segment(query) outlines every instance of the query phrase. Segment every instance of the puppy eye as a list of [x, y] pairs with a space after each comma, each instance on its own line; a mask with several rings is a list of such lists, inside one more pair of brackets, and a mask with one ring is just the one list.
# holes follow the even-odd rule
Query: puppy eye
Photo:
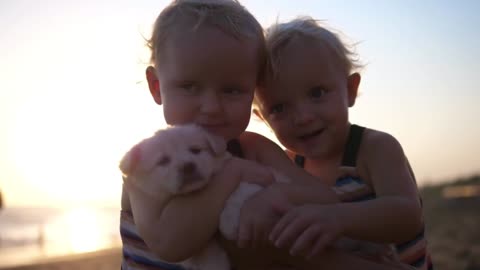
[[189, 149], [191, 153], [196, 154], [198, 154], [203, 150], [199, 147], [190, 147], [190, 149]]
[[157, 165], [162, 166], [166, 165], [170, 162], [170, 158], [168, 156], [164, 156], [157, 161]]

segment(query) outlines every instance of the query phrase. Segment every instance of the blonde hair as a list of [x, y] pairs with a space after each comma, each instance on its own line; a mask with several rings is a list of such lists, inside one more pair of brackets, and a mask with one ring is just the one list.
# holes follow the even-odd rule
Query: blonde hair
[[286, 47], [293, 40], [301, 38], [308, 38], [319, 41], [326, 45], [336, 56], [340, 63], [341, 67], [345, 72], [348, 75], [363, 66], [360, 62], [353, 45], [349, 46], [342, 41], [340, 37], [340, 33], [329, 30], [326, 26], [321, 24], [321, 22], [310, 17], [306, 16], [307, 17], [300, 17], [286, 23], [277, 23], [269, 27], [266, 31], [266, 38], [268, 61], [267, 72], [273, 76], [277, 76], [277, 72], [278, 66], [281, 60], [281, 55], [282, 49]]
[[238, 40], [252, 40], [258, 42], [259, 55], [261, 60], [260, 65], [260, 70], [263, 70], [263, 64], [265, 61], [265, 42], [263, 29], [254, 16], [245, 9], [238, 1], [234, 0], [174, 0], [163, 10], [155, 21], [151, 38], [146, 42], [151, 51], [150, 63], [158, 67], [159, 63], [161, 50], [171, 35], [181, 29], [195, 30], [204, 25], [214, 27]]

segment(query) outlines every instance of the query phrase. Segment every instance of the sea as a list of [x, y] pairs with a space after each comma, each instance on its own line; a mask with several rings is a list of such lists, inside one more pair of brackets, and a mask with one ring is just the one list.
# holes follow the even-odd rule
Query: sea
[[0, 208], [0, 267], [29, 264], [41, 260], [63, 256], [114, 248], [122, 246], [119, 232], [119, 208], [106, 208], [84, 207], [63, 209], [53, 208], [23, 207]]

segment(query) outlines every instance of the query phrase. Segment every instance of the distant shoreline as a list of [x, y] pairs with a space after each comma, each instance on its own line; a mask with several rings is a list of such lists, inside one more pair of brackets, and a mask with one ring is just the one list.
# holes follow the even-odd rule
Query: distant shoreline
[[[98, 209], [88, 208], [66, 209], [56, 209], [37, 207], [9, 207], [1, 209], [0, 218], [0, 269], [10, 269], [21, 265], [30, 267], [20, 269], [35, 269], [30, 265], [43, 264], [50, 264], [57, 261], [71, 261], [78, 257], [85, 258], [97, 257], [119, 249], [121, 245], [119, 231], [119, 212], [115, 209]], [[95, 267], [83, 269], [100, 269]]]

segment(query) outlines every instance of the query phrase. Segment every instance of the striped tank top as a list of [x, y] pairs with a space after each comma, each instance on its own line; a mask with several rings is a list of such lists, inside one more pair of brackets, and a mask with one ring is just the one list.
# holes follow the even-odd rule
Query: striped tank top
[[[423, 225], [423, 229], [412, 239], [404, 243], [394, 245], [394, 250], [401, 262], [412, 266], [416, 269], [429, 270], [433, 269], [432, 260], [427, 248], [427, 242], [425, 236], [425, 225]], [[373, 189], [365, 182], [358, 178], [345, 177], [337, 180], [333, 188], [342, 200], [344, 202], [355, 202], [368, 200], [376, 198], [376, 195]], [[348, 166], [355, 167], [359, 148], [361, 143], [363, 132], [366, 128], [356, 125], [351, 125], [350, 131], [342, 161], [342, 166]], [[296, 155], [294, 160], [297, 165], [303, 168], [306, 159], [302, 156]]]
[[[148, 247], [138, 232], [135, 223], [134, 216], [130, 210], [121, 210], [120, 219], [120, 234], [122, 242], [122, 249], [123, 257], [121, 267], [122, 270], [185, 270], [182, 266], [173, 263], [169, 263], [157, 257]], [[233, 155], [239, 157], [244, 157], [239, 140], [230, 140], [227, 145], [227, 150]]]

